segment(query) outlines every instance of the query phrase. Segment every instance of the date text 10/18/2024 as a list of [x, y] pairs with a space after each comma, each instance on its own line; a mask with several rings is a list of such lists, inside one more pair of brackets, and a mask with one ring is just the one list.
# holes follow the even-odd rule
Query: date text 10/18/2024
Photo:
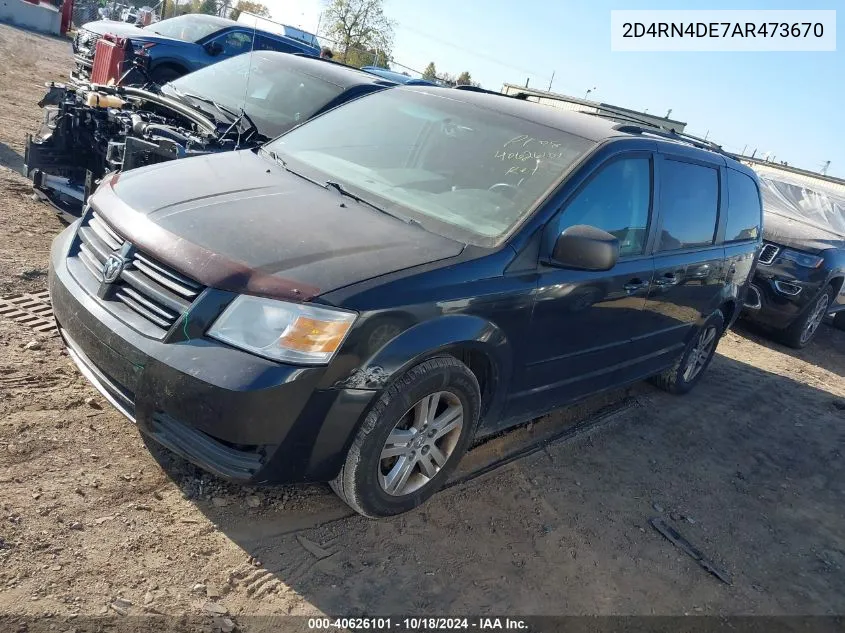
[[402, 618], [380, 617], [358, 617], [354, 618], [308, 618], [308, 628], [315, 630], [333, 630], [408, 631], [476, 630], [500, 630], [529, 631], [527, 621], [517, 618], [487, 617], [470, 618], [462, 617], [455, 618], [441, 617], [406, 617]]

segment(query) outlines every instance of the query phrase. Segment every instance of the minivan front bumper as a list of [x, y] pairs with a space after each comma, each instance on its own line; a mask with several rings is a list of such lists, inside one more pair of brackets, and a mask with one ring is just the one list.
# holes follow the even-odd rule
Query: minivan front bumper
[[306, 368], [272, 362], [206, 338], [167, 343], [141, 334], [106, 310], [101, 301], [87, 292], [68, 271], [66, 257], [77, 228], [75, 223], [55, 238], [51, 251], [49, 288], [57, 325], [71, 357], [91, 383], [146, 436], [203, 468], [229, 480], [258, 483], [331, 480], [337, 473], [359, 422], [376, 392], [371, 390], [318, 388], [326, 368]]

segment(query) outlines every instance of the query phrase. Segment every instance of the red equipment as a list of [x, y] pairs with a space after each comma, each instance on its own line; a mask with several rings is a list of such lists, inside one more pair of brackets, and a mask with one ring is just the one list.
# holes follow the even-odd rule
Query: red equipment
[[74, 0], [65, 0], [62, 4], [61, 11], [60, 34], [66, 34], [71, 25]]
[[102, 84], [108, 84], [111, 79], [116, 84], [124, 71], [124, 62], [130, 60], [132, 56], [132, 48], [130, 40], [107, 34], [97, 41], [90, 77], [91, 83]]

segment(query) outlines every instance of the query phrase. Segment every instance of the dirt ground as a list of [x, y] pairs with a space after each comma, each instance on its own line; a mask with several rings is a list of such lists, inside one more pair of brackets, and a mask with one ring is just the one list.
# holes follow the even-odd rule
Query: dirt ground
[[[65, 356], [58, 341], [0, 316], [0, 614], [55, 616], [63, 632], [89, 616], [119, 620], [146, 613], [200, 619], [219, 629], [227, 616], [244, 631], [260, 629], [248, 616], [299, 614], [838, 614], [845, 614], [845, 333], [823, 325], [816, 342], [801, 353], [782, 347], [741, 326], [726, 336], [706, 377], [688, 397], [673, 397], [646, 386], [635, 390], [635, 403], [589, 433], [555, 444], [494, 472], [442, 492], [418, 510], [392, 520], [371, 521], [354, 515], [322, 485], [250, 489], [228, 485], [159, 450], [152, 454], [131, 424], [104, 402]], [[49, 241], [63, 227], [47, 205], [32, 201], [25, 179], [12, 171], [21, 165], [24, 134], [38, 126], [43, 81], [62, 78], [71, 64], [69, 43], [0, 26], [0, 296], [44, 290]], [[732, 576], [732, 585], [722, 583], [655, 531], [647, 521], [659, 515]]]

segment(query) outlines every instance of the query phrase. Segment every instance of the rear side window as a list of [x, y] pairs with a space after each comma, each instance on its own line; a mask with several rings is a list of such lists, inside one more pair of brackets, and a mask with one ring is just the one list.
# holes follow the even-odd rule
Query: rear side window
[[714, 241], [718, 214], [719, 188], [718, 169], [666, 159], [661, 165], [660, 212], [662, 229], [658, 241], [658, 251], [667, 251], [711, 245]]
[[575, 225], [590, 225], [613, 234], [620, 242], [620, 256], [642, 255], [646, 241], [651, 195], [651, 177], [650, 160], [646, 158], [628, 158], [614, 161], [604, 167], [575, 197], [565, 208], [560, 225], [560, 231]]
[[762, 215], [760, 195], [756, 184], [751, 177], [730, 169], [727, 172], [728, 196], [728, 207], [725, 237], [725, 242], [757, 239], [759, 235]]
[[302, 52], [301, 50], [289, 44], [276, 39], [264, 36], [256, 36], [255, 50], [267, 50], [291, 53], [292, 52]]

